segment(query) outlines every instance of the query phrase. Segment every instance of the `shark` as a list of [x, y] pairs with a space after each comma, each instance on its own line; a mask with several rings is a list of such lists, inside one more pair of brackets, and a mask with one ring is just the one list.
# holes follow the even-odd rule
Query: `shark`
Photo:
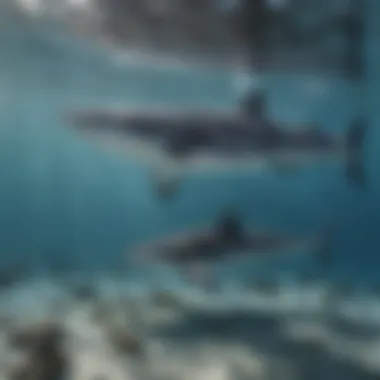
[[250, 170], [258, 170], [272, 168], [279, 173], [295, 173], [298, 169], [316, 162], [333, 162], [336, 158], [343, 163], [345, 177], [350, 183], [362, 188], [367, 185], [368, 180], [363, 157], [363, 152], [369, 125], [365, 117], [359, 117], [353, 120], [345, 133], [334, 133], [314, 124], [286, 126], [267, 117], [264, 97], [253, 94], [242, 98], [237, 109], [196, 109], [176, 107], [136, 107], [82, 109], [70, 112], [69, 122], [76, 130], [101, 140], [102, 144], [110, 142], [113, 150], [118, 146], [125, 155], [139, 157], [139, 162], [145, 162], [149, 164], [157, 193], [162, 199], [171, 198], [178, 190], [185, 173], [200, 171], [214, 172], [239, 169]]
[[223, 215], [211, 225], [198, 229], [176, 233], [149, 243], [135, 247], [131, 252], [135, 263], [144, 264], [163, 264], [177, 269], [183, 274], [193, 280], [198, 280], [208, 273], [209, 265], [243, 257], [252, 257], [256, 258], [275, 257], [284, 253], [299, 252], [312, 252], [318, 263], [328, 255], [335, 227], [331, 225], [326, 226], [323, 230], [311, 236], [299, 236], [278, 231], [255, 228], [250, 230], [245, 228], [237, 216], [229, 212]]

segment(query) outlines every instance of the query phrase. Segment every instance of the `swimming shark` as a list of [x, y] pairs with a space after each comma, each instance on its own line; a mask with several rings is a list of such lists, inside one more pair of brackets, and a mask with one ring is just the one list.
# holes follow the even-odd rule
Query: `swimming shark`
[[310, 251], [315, 255], [318, 262], [326, 253], [330, 249], [332, 236], [335, 229], [330, 225], [319, 233], [312, 236], [297, 236], [276, 231], [262, 230], [256, 228], [251, 230], [246, 230], [237, 216], [232, 213], [226, 213], [220, 217], [214, 225], [199, 229], [176, 234], [148, 244], [136, 247], [132, 252], [135, 263], [144, 264], [162, 264], [177, 268], [185, 275], [194, 279], [205, 273], [211, 264], [241, 257], [248, 257], [263, 258], [291, 252]]
[[272, 121], [266, 116], [265, 103], [262, 98], [255, 95], [245, 97], [240, 103], [240, 107], [234, 110], [186, 109], [175, 107], [132, 107], [128, 108], [124, 107], [120, 110], [104, 109], [81, 110], [71, 113], [70, 122], [77, 129], [101, 138], [103, 143], [107, 140], [111, 141], [113, 146], [119, 144], [125, 154], [135, 156], [140, 153], [141, 162], [145, 160], [151, 165], [153, 177], [159, 195], [163, 197], [171, 197], [179, 187], [183, 173], [200, 170], [213, 172], [221, 170], [274, 168], [277, 172], [292, 173], [302, 166], [323, 160], [331, 161], [336, 157], [344, 162], [345, 176], [350, 182], [360, 186], [365, 186], [367, 182], [363, 159], [363, 147], [368, 128], [368, 124], [365, 118], [358, 118], [351, 123], [346, 134], [336, 134], [324, 130], [315, 125], [302, 125], [298, 127], [287, 127]]

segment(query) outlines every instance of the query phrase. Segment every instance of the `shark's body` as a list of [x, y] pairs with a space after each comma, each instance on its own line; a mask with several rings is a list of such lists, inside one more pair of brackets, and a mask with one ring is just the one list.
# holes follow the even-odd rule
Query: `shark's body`
[[165, 263], [186, 271], [202, 267], [215, 263], [244, 256], [263, 257], [297, 251], [311, 251], [319, 256], [326, 250], [331, 234], [331, 230], [327, 229], [321, 233], [310, 237], [303, 237], [272, 231], [264, 231], [256, 230], [246, 231], [236, 218], [227, 215], [217, 222], [214, 226], [197, 231], [193, 231], [169, 237], [159, 241], [137, 248], [134, 253], [137, 261], [148, 263]]
[[[269, 166], [285, 171], [293, 170], [304, 164], [325, 159], [330, 160], [337, 156], [345, 161], [346, 175], [349, 179], [357, 184], [363, 185], [366, 181], [362, 159], [362, 148], [368, 125], [362, 120], [355, 121], [345, 135], [335, 135], [314, 126], [302, 126], [298, 128], [286, 128], [269, 120], [264, 116], [263, 107], [254, 102], [245, 102], [239, 111], [232, 112], [217, 110], [185, 110], [176, 108], [126, 109], [121, 111], [93, 110], [77, 112], [73, 122], [82, 129], [105, 138], [110, 137], [119, 142], [132, 142], [142, 144], [149, 148], [144, 150], [156, 170], [156, 183], [161, 194], [172, 193], [178, 184], [181, 172], [202, 169], [223, 170], [239, 167], [247, 168]], [[125, 146], [126, 153], [134, 154], [130, 143], [129, 147]]]

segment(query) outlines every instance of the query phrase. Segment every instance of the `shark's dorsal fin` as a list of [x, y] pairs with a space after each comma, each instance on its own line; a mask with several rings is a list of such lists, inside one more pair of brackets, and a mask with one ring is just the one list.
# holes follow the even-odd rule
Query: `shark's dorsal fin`
[[235, 216], [231, 215], [227, 215], [220, 219], [217, 225], [216, 231], [219, 238], [226, 241], [234, 241], [238, 240], [242, 237], [243, 233], [243, 229], [241, 224], [239, 220]]

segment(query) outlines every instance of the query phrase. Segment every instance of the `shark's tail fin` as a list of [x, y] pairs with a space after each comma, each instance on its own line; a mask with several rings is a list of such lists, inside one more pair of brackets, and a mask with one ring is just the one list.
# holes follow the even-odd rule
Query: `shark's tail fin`
[[367, 177], [365, 171], [364, 156], [363, 151], [364, 143], [368, 130], [368, 121], [363, 118], [357, 120], [353, 122], [346, 134], [345, 138], [346, 152], [346, 177], [352, 182], [361, 187], [366, 186], [367, 182]]

